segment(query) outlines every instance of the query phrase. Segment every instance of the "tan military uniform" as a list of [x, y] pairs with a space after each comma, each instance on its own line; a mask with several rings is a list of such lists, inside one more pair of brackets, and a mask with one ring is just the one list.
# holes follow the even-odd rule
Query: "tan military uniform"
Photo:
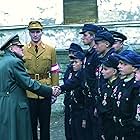
[[[32, 43], [34, 42], [30, 42], [30, 43], [24, 46], [24, 54], [25, 66], [27, 70], [27, 71], [32, 78], [37, 80], [44, 84], [50, 85], [50, 86], [54, 85], [58, 85], [59, 81], [59, 79], [58, 70], [52, 68], [56, 66], [56, 65], [58, 66], [56, 62], [56, 52], [54, 47], [48, 45], [43, 43], [44, 42], [40, 42], [37, 44]], [[44, 98], [33, 93], [28, 91], [27, 94], [28, 97], [31, 98], [39, 98], [41, 99]], [[35, 45], [39, 46], [38, 47], [38, 53], [35, 52]]]

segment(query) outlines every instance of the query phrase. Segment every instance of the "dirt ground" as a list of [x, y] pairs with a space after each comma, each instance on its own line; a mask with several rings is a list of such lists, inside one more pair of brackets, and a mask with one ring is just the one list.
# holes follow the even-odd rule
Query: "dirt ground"
[[52, 112], [51, 118], [51, 122], [50, 126], [51, 124], [51, 129], [50, 134], [51, 132], [50, 136], [51, 134], [51, 140], [65, 140], [64, 131], [64, 115], [63, 111], [59, 112]]
[[[52, 106], [51, 116], [50, 129], [50, 140], [65, 140], [64, 129], [64, 110], [63, 97], [64, 99], [63, 95], [60, 95], [57, 100]], [[39, 133], [38, 134], [38, 140], [40, 136], [39, 137]], [[39, 132], [39, 129], [38, 131]]]

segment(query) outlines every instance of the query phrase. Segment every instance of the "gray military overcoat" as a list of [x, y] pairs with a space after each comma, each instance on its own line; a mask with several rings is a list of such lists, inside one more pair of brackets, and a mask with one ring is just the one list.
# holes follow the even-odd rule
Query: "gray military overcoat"
[[[32, 140], [32, 136], [30, 118], [30, 114], [28, 104], [28, 100], [26, 96], [26, 90], [29, 90], [36, 93], [37, 94], [44, 96], [40, 90], [41, 85], [37, 82], [31, 79], [26, 72], [25, 68], [24, 67], [23, 61], [17, 57], [16, 56], [16, 55], [8, 51], [6, 51], [6, 53], [2, 55], [0, 55], [0, 139], [3, 140]], [[53, 90], [49, 87], [45, 86], [45, 95], [46, 97], [51, 95], [52, 91]]]

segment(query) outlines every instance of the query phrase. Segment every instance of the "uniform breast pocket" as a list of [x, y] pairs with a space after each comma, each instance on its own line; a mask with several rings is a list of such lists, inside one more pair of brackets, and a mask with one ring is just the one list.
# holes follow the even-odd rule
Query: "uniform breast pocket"
[[127, 113], [129, 113], [131, 109], [130, 106], [131, 105], [130, 98], [129, 96], [124, 96], [126, 97], [122, 97], [121, 102], [121, 108], [122, 112]]
[[30, 56], [23, 58], [25, 62], [25, 66], [27, 69], [32, 67], [32, 57]]
[[42, 60], [41, 64], [42, 63], [41, 65], [43, 65], [41, 66], [46, 68], [47, 67], [49, 71], [50, 69], [52, 64], [51, 60], [52, 62], [51, 57], [52, 56], [43, 56]]

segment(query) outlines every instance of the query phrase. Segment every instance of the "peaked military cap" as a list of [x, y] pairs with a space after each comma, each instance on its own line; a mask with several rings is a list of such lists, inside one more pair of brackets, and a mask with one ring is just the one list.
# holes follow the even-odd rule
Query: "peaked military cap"
[[113, 55], [109, 55], [107, 59], [108, 60], [103, 61], [103, 63], [101, 63], [107, 67], [111, 67], [117, 69], [117, 67], [119, 63], [119, 59]]
[[19, 36], [17, 34], [11, 37], [4, 43], [0, 49], [2, 51], [7, 49], [12, 45], [18, 45], [19, 47], [23, 47], [25, 45], [21, 44], [21, 42], [19, 40]]
[[82, 32], [78, 33], [81, 34], [83, 34], [88, 31], [91, 31], [96, 33], [99, 29], [100, 30], [101, 29], [97, 26], [93, 24], [84, 24], [83, 29], [82, 27]]
[[115, 41], [119, 41], [124, 42], [122, 41], [127, 40], [127, 37], [123, 34], [119, 32], [115, 31], [110, 31], [113, 36]]
[[[140, 69], [140, 63], [138, 63], [133, 66], [139, 69]], [[140, 62], [140, 59], [139, 60]]]
[[132, 50], [127, 50], [126, 52], [119, 55], [117, 55], [119, 59], [129, 64], [133, 65], [133, 66], [137, 64], [140, 56], [135, 52], [131, 51]]
[[83, 50], [80, 45], [73, 43], [71, 43], [70, 47], [67, 49], [65, 50], [74, 51], [72, 52], [77, 52], [78, 51], [83, 52]]
[[111, 33], [105, 30], [99, 30], [95, 35], [95, 42], [102, 41], [103, 40], [108, 41], [112, 46], [114, 43], [114, 39]]
[[30, 21], [28, 26], [28, 30], [39, 29], [43, 30], [41, 29], [43, 29], [43, 25], [38, 21]]
[[77, 52], [75, 52], [74, 55], [70, 56], [71, 59], [81, 59], [79, 60], [83, 61], [85, 57], [85, 54], [79, 51]]
[[98, 26], [100, 30], [107, 31], [109, 30], [103, 26]]
[[140, 68], [140, 55], [138, 53], [136, 58], [135, 56], [135, 63], [134, 67], [138, 68], [139, 70]]

